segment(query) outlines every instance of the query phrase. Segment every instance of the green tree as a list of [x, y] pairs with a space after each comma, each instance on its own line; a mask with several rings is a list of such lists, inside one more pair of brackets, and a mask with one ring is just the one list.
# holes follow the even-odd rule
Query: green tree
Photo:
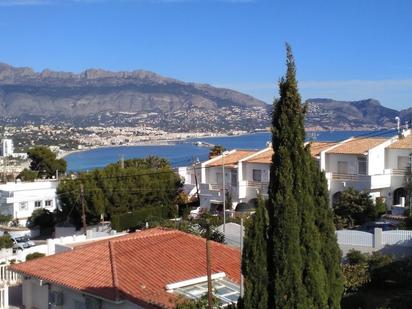
[[[308, 147], [304, 145], [305, 134], [304, 123], [305, 108], [302, 104], [297, 85], [295, 64], [290, 47], [287, 44], [287, 69], [286, 76], [279, 81], [280, 97], [274, 104], [272, 124], [272, 144], [274, 152], [272, 159], [270, 176], [268, 213], [269, 214], [268, 251], [268, 278], [270, 278], [268, 286], [268, 308], [335, 308], [339, 307], [329, 286], [334, 285], [333, 279], [328, 277], [325, 262], [328, 259], [326, 249], [322, 244], [322, 240], [327, 239], [334, 240], [331, 216], [325, 215], [324, 207], [317, 207], [315, 194], [324, 193], [315, 186], [320, 184], [314, 178], [323, 176], [314, 174], [314, 164]], [[317, 220], [320, 214], [324, 217], [321, 221]]]
[[151, 157], [146, 159], [136, 159], [124, 161], [124, 168], [122, 168], [120, 163], [111, 164], [103, 169], [95, 170], [88, 173], [80, 173], [76, 179], [65, 179], [60, 182], [58, 189], [62, 208], [62, 212], [59, 214], [60, 220], [70, 219], [70, 221], [78, 227], [82, 225], [81, 216], [82, 212], [80, 190], [80, 184], [82, 184], [84, 189], [84, 197], [87, 223], [94, 224], [100, 222], [102, 216], [108, 219], [113, 215], [131, 212], [144, 208], [157, 207], [166, 207], [170, 212], [169, 216], [173, 217], [173, 212], [178, 199], [178, 194], [181, 192], [182, 184], [180, 177], [174, 172], [169, 164], [159, 163], [164, 159]]
[[210, 149], [209, 154], [209, 159], [210, 159], [217, 156], [221, 155], [225, 150], [225, 148], [223, 146], [219, 145], [214, 145], [216, 146], [212, 146], [214, 147]]
[[[405, 199], [405, 205], [411, 209], [412, 193], [412, 168], [410, 164], [409, 164], [405, 170], [404, 184], [404, 188], [406, 191], [407, 195]], [[412, 154], [410, 154], [411, 155], [412, 157]]]
[[348, 188], [340, 193], [333, 203], [333, 209], [335, 216], [335, 222], [340, 222], [341, 227], [347, 228], [351, 228], [357, 225], [361, 225], [369, 220], [374, 220], [379, 216], [377, 206], [376, 208], [368, 192], [358, 191], [352, 188]]
[[329, 199], [329, 192], [327, 186], [327, 182], [324, 173], [319, 168], [318, 162], [312, 160], [313, 175], [314, 197], [316, 209], [316, 221], [315, 221], [320, 233], [320, 251], [321, 257], [326, 273], [326, 285], [325, 289], [327, 296], [328, 308], [340, 308], [341, 299], [344, 291], [344, 280], [341, 269], [341, 252], [336, 238], [334, 222], [333, 221], [333, 212], [330, 206]]
[[38, 177], [38, 173], [37, 171], [33, 171], [29, 169], [26, 168], [21, 171], [17, 177], [17, 178], [22, 180], [23, 181], [29, 182], [33, 181]]
[[39, 228], [42, 235], [51, 235], [55, 224], [55, 217], [53, 213], [48, 210], [43, 208], [38, 208], [40, 209], [35, 209], [30, 217], [29, 216], [28, 223], [28, 227], [30, 228], [34, 228], [38, 227]]
[[268, 277], [267, 270], [267, 237], [268, 217], [265, 202], [261, 196], [258, 201], [258, 205], [255, 213], [246, 226], [246, 234], [244, 239], [244, 243], [242, 263], [242, 273], [244, 276], [244, 289], [245, 291], [243, 299], [240, 300], [240, 308], [251, 308], [260, 309], [267, 308], [268, 295], [267, 294]]
[[30, 149], [27, 153], [28, 157], [31, 161], [30, 166], [30, 170], [38, 172], [38, 176], [42, 177], [51, 178], [56, 175], [56, 170], [60, 174], [65, 173], [67, 166], [67, 162], [63, 159], [57, 159], [56, 154], [46, 147], [35, 147]]

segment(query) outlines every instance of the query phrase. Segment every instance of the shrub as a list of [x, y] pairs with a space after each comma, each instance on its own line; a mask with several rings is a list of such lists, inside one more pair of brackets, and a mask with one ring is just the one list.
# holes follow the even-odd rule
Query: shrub
[[35, 253], [28, 254], [26, 257], [26, 261], [28, 261], [33, 260], [38, 258], [46, 256], [45, 255], [45, 254], [38, 252], [33, 252]]
[[121, 231], [141, 226], [144, 226], [146, 222], [151, 221], [158, 221], [154, 218], [162, 219], [167, 217], [168, 211], [167, 207], [159, 206], [161, 207], [149, 207], [140, 209], [133, 212], [115, 215], [112, 216], [111, 221], [112, 228], [118, 231]]
[[12, 216], [10, 215], [1, 215], [0, 213], [0, 224], [6, 225], [12, 220]]
[[6, 234], [2, 236], [0, 236], [0, 249], [7, 248], [12, 248], [13, 246], [13, 242], [10, 236], [11, 235]]
[[31, 216], [28, 220], [28, 226], [29, 228], [33, 228], [37, 227], [39, 228], [42, 235], [50, 235], [52, 231], [55, 224], [55, 219], [53, 213], [52, 213], [46, 209], [42, 208], [34, 210]]
[[368, 264], [364, 263], [355, 265], [346, 264], [342, 265], [342, 272], [344, 279], [344, 285], [346, 293], [351, 292], [355, 292], [370, 282], [370, 277], [368, 268]]
[[346, 258], [348, 264], [353, 265], [362, 264], [367, 263], [368, 259], [368, 256], [357, 250], [352, 249], [347, 253]]

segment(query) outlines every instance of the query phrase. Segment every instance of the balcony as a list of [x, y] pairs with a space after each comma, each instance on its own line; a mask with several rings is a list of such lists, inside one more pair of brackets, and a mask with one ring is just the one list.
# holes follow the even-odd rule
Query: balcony
[[251, 188], [263, 190], [264, 189], [266, 190], [268, 188], [269, 184], [268, 182], [262, 182], [252, 181], [248, 181], [247, 180], [246, 185]]

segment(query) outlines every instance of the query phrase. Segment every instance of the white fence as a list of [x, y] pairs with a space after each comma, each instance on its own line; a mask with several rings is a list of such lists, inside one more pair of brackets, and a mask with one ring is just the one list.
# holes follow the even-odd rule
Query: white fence
[[337, 230], [336, 233], [339, 246], [340, 245], [349, 245], [358, 246], [373, 247], [374, 234], [370, 233], [361, 231], [347, 230]]
[[406, 250], [412, 254], [412, 230], [400, 230], [384, 231], [380, 228], [375, 228], [374, 233], [352, 230], [338, 230], [336, 233], [338, 243], [342, 249], [346, 249], [350, 248], [368, 251], [372, 251], [391, 248], [394, 249], [399, 249], [398, 251]]
[[394, 231], [386, 231], [382, 232], [382, 245], [396, 245], [403, 246], [412, 247], [412, 231], [408, 230], [396, 230]]

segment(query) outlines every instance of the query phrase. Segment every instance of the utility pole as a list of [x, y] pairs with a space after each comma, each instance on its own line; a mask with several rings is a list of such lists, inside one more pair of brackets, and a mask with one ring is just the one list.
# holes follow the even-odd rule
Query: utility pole
[[[208, 230], [206, 241], [206, 253], [207, 273], [208, 293], [208, 309], [212, 309], [213, 307], [213, 299], [212, 284], [211, 265], [210, 243], [209, 236], [209, 232]], [[207, 228], [210, 229], [210, 226]]]
[[199, 187], [198, 184], [196, 168], [196, 160], [195, 162], [194, 157], [192, 157], [192, 162], [194, 173], [196, 189], [196, 192], [199, 203], [200, 203]]
[[84, 191], [84, 187], [82, 183], [80, 185], [80, 195], [82, 210], [82, 219], [84, 231], [85, 236], [87, 232], [86, 214], [85, 211], [85, 206]]
[[241, 218], [240, 233], [240, 297], [243, 298], [244, 294], [244, 278], [242, 272], [242, 267], [243, 249], [243, 226], [244, 228], [243, 218]]
[[124, 156], [122, 153], [120, 163], [121, 169], [124, 169]]
[[225, 154], [223, 150], [222, 155], [222, 190], [223, 208], [223, 233], [226, 238], [225, 230], [226, 220], [226, 201], [225, 179], [225, 175], [224, 156]]

